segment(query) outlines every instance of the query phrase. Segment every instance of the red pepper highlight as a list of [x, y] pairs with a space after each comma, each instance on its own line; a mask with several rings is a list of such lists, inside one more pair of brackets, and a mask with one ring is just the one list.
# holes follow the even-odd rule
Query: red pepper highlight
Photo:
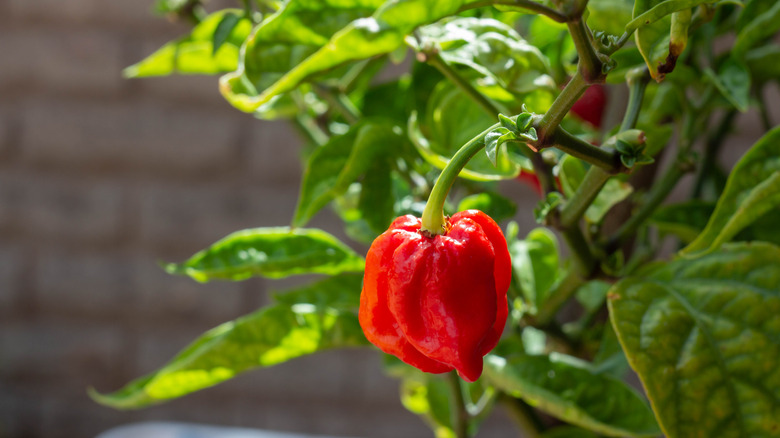
[[507, 293], [511, 279], [511, 263], [505, 239], [499, 227], [490, 217], [478, 210], [467, 210], [454, 215], [449, 219], [446, 234], [433, 235], [421, 230], [421, 219], [408, 215], [397, 218], [386, 231], [374, 241], [368, 252], [359, 312], [360, 323], [368, 340], [384, 351], [425, 372], [442, 373], [455, 369], [463, 379], [472, 382], [480, 377], [483, 366], [482, 357], [495, 347], [503, 331], [508, 314]]

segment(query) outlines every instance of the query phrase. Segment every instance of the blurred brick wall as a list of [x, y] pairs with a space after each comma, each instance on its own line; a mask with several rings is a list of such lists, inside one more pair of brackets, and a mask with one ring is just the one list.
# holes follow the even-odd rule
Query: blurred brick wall
[[[298, 137], [284, 123], [265, 123], [232, 109], [218, 94], [216, 78], [186, 77], [126, 81], [119, 72], [186, 29], [150, 15], [152, 0], [0, 0], [0, 437], [88, 438], [116, 425], [142, 420], [176, 420], [350, 436], [431, 436], [426, 426], [399, 405], [396, 382], [381, 375], [378, 355], [370, 350], [329, 352], [247, 375], [201, 393], [139, 412], [119, 412], [96, 405], [85, 395], [88, 385], [106, 392], [157, 368], [199, 334], [220, 323], [252, 311], [266, 301], [267, 291], [292, 284], [258, 280], [203, 285], [164, 274], [157, 266], [157, 260], [179, 261], [236, 229], [289, 223], [296, 200], [300, 169], [297, 158]], [[314, 223], [338, 234], [339, 224], [326, 214]]]

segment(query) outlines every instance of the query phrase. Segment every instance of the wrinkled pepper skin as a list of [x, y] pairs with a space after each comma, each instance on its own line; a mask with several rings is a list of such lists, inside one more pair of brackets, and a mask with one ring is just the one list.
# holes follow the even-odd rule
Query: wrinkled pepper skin
[[480, 377], [483, 365], [482, 357], [495, 347], [505, 326], [508, 311], [506, 294], [511, 280], [511, 263], [505, 239], [499, 227], [490, 217], [478, 210], [467, 210], [451, 216], [446, 234], [431, 236], [421, 230], [421, 220], [411, 215], [399, 217], [373, 243], [368, 252], [359, 312], [360, 324], [369, 341], [384, 351], [425, 372], [442, 373], [455, 369], [463, 379], [472, 382]]

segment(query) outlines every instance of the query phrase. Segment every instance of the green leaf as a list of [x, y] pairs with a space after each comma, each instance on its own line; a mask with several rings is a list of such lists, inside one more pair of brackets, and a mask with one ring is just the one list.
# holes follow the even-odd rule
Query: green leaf
[[331, 308], [339, 310], [356, 310], [359, 306], [363, 278], [362, 274], [350, 274], [346, 273], [329, 277], [302, 287], [273, 294], [274, 302], [292, 307], [297, 304], [312, 304], [319, 308]]
[[693, 8], [703, 4], [715, 3], [719, 0], [636, 0], [634, 4], [633, 16], [633, 20], [626, 25], [625, 31], [630, 32], [658, 21], [670, 15], [675, 12]]
[[[351, 22], [327, 40], [323, 40], [324, 35], [317, 34], [302, 56], [296, 56], [297, 62], [285, 62], [285, 68], [263, 87], [254, 86], [254, 90], [241, 89], [242, 93], [229, 92], [242, 80], [243, 70], [221, 78], [222, 90], [234, 106], [244, 111], [251, 112], [280, 95], [296, 88], [309, 77], [332, 69], [348, 62], [366, 59], [392, 52], [404, 45], [404, 38], [417, 27], [456, 13], [469, 0], [402, 0], [390, 2], [375, 0], [366, 0], [365, 6], [381, 6], [368, 18], [358, 18], [350, 15]], [[336, 5], [344, 2], [333, 0], [326, 2], [308, 2], [291, 0], [275, 15], [286, 16], [288, 9], [296, 7], [300, 4], [327, 4], [320, 13], [309, 14], [315, 23], [322, 22], [322, 16], [334, 8], [330, 3]], [[301, 26], [296, 22], [286, 24], [272, 18], [268, 22], [275, 22], [273, 26], [284, 30], [285, 37], [292, 38], [299, 34], [311, 35], [310, 28]], [[264, 22], [252, 40], [265, 39], [265, 32], [260, 31], [266, 26]], [[265, 59], [261, 56], [254, 56], [258, 60]], [[344, 15], [333, 14], [334, 18]], [[275, 34], [273, 40], [280, 40]], [[314, 46], [319, 49], [312, 52]]]
[[287, 92], [296, 88], [298, 84], [265, 99], [258, 99], [258, 94], [284, 77], [287, 73], [303, 63], [308, 57], [324, 46], [335, 33], [354, 20], [369, 16], [384, 2], [380, 0], [358, 0], [347, 2], [336, 0], [309, 1], [305, 0], [289, 0], [273, 14], [266, 16], [243, 46], [241, 59], [238, 68], [233, 72], [221, 77], [220, 88], [223, 95], [233, 106], [245, 112], [262, 111], [264, 106], [273, 103], [271, 99], [277, 99]]
[[300, 194], [293, 222], [294, 226], [303, 226], [320, 210], [334, 199], [347, 191], [352, 183], [367, 172], [376, 160], [383, 158], [384, 151], [399, 148], [404, 140], [399, 134], [400, 130], [394, 129], [392, 125], [376, 121], [364, 120], [354, 126], [345, 134], [333, 137], [325, 144], [316, 149], [309, 158], [303, 176]]
[[[488, 127], [495, 123], [495, 115], [491, 116], [486, 113], [458, 89], [452, 86], [446, 81], [441, 81], [429, 98], [424, 118], [418, 123], [417, 115], [413, 114], [409, 121], [408, 131], [410, 138], [420, 154], [428, 163], [442, 170], [460, 147]], [[496, 165], [494, 166], [487, 154], [480, 153], [471, 159], [459, 176], [463, 178], [481, 181], [489, 181], [515, 178], [521, 172], [521, 163], [528, 160], [519, 153], [519, 145], [514, 145], [514, 150], [508, 146], [504, 148], [495, 147]]]
[[650, 217], [649, 222], [657, 228], [663, 234], [671, 234], [678, 237], [683, 243], [690, 243], [699, 235], [706, 225], [715, 208], [715, 204], [710, 202], [693, 200], [685, 203], [662, 206]]
[[468, 196], [462, 199], [457, 207], [457, 211], [462, 211], [472, 209], [477, 209], [487, 214], [497, 222], [513, 217], [517, 210], [517, 205], [509, 199], [494, 192], [487, 191], [481, 193]]
[[[187, 74], [215, 74], [227, 72], [235, 69], [238, 64], [240, 46], [250, 33], [252, 25], [251, 21], [245, 18], [239, 18], [236, 14], [242, 13], [237, 10], [226, 9], [213, 13], [192, 29], [190, 35], [168, 43], [140, 62], [125, 69], [123, 75], [129, 78], [134, 78], [171, 75], [176, 73]], [[229, 30], [221, 29], [223, 23], [229, 17], [234, 17], [236, 21]], [[221, 43], [215, 45], [218, 34]]]
[[515, 240], [509, 243], [509, 249], [514, 273], [525, 297], [532, 307], [532, 313], [543, 304], [549, 290], [558, 278], [559, 264], [559, 252], [557, 239], [553, 233], [546, 228], [536, 228], [529, 233], [524, 240]]
[[372, 230], [379, 234], [385, 231], [396, 216], [394, 208], [395, 202], [395, 197], [393, 193], [393, 184], [390, 164], [385, 160], [379, 160], [373, 161], [367, 169], [364, 178], [361, 183], [361, 190], [358, 207], [361, 213], [362, 220], [365, 220]]
[[706, 69], [705, 73], [722, 95], [741, 112], [746, 112], [748, 108], [750, 94], [751, 80], [750, 73], [744, 63], [733, 58], [728, 58], [720, 67], [717, 75], [710, 69]]
[[485, 360], [485, 379], [500, 390], [521, 398], [533, 406], [572, 424], [609, 436], [650, 437], [660, 434], [652, 412], [639, 394], [621, 381], [608, 376], [594, 373], [587, 363], [573, 357], [555, 353], [548, 356], [534, 356], [521, 354], [505, 358], [489, 353]]
[[599, 438], [599, 435], [591, 431], [573, 426], [559, 426], [544, 432], [539, 438]]
[[713, 250], [736, 235], [741, 230], [768, 212], [780, 206], [780, 128], [775, 128], [760, 139], [737, 163], [730, 174], [725, 188], [705, 229], [690, 245], [681, 251], [684, 256]]
[[332, 348], [367, 345], [355, 313], [341, 311], [312, 304], [277, 304], [216, 327], [201, 336], [158, 371], [130, 382], [120, 390], [109, 394], [100, 394], [90, 389], [90, 396], [99, 403], [118, 409], [137, 409], [178, 397], [218, 384], [248, 370], [275, 365], [297, 357]]
[[212, 56], [216, 54], [217, 52], [228, 39], [232, 33], [234, 29], [241, 21], [241, 16], [238, 15], [232, 12], [228, 12], [223, 16], [216, 29], [213, 35], [213, 51]]
[[745, 60], [752, 79], [759, 84], [774, 80], [780, 76], [780, 46], [773, 44], [768, 45], [751, 50], [745, 55]]
[[[530, 92], [541, 88], [555, 91], [555, 85], [551, 77], [549, 63], [538, 49], [525, 41], [512, 27], [493, 19], [468, 17], [443, 20], [438, 23], [422, 27], [415, 33], [419, 38], [419, 43], [415, 43], [419, 51], [429, 47], [438, 47], [440, 57], [449, 65], [469, 68], [463, 74], [470, 78], [476, 76], [476, 82], [484, 84], [496, 84], [505, 91], [516, 95]], [[513, 122], [505, 127], [512, 131], [518, 131]]]
[[731, 244], [698, 259], [680, 259], [645, 270], [642, 276], [623, 279], [610, 290], [609, 303], [612, 322], [631, 365], [641, 378], [665, 434], [670, 438], [687, 438], [692, 436], [733, 437], [774, 437], [780, 429], [780, 382], [777, 378], [780, 360], [780, 247], [756, 242], [749, 244]]
[[233, 233], [204, 250], [197, 253], [184, 263], [165, 265], [166, 271], [172, 274], [187, 275], [196, 280], [202, 282], [218, 279], [237, 281], [256, 276], [263, 276], [269, 278], [281, 278], [297, 274], [315, 273], [333, 275], [344, 272], [361, 272], [364, 267], [364, 260], [352, 250], [333, 236], [321, 230], [283, 227], [249, 229]]
[[780, 29], [780, 2], [774, 2], [771, 8], [761, 13], [756, 17], [751, 19], [747, 25], [738, 32], [736, 40], [731, 51], [732, 55], [736, 58], [740, 58], [744, 56], [748, 50], [772, 35]]
[[422, 417], [434, 432], [436, 438], [456, 438], [452, 426], [452, 418], [449, 397], [450, 392], [447, 382], [436, 376], [424, 375], [420, 373], [411, 378], [404, 379], [401, 383], [401, 400], [404, 407], [411, 412]]
[[[594, 201], [587, 209], [585, 213], [586, 220], [591, 223], [600, 223], [612, 207], [627, 198], [633, 191], [632, 186], [628, 183], [615, 178], [610, 178], [599, 193]], [[562, 187], [567, 198], [571, 198], [584, 179], [586, 172], [585, 164], [580, 160], [567, 154], [559, 165], [559, 175]]]

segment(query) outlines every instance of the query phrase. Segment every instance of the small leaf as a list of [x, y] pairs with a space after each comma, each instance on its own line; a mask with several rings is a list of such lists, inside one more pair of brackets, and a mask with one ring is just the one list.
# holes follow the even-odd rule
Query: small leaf
[[222, 46], [228, 39], [235, 28], [241, 21], [241, 17], [233, 12], [229, 12], [224, 14], [221, 20], [217, 26], [213, 36], [213, 49], [212, 56], [215, 55]]
[[485, 137], [485, 151], [491, 163], [495, 166], [497, 165], [497, 156], [498, 150], [502, 142], [506, 140], [505, 136], [513, 134], [506, 128], [497, 128], [489, 132]]
[[712, 251], [763, 215], [780, 205], [780, 128], [775, 128], [760, 139], [739, 161], [734, 167], [727, 181], [726, 186], [718, 201], [716, 208], [703, 232], [687, 247], [680, 252], [684, 255], [692, 255], [698, 252]]
[[512, 217], [515, 215], [517, 208], [516, 204], [510, 200], [494, 192], [488, 191], [468, 196], [462, 199], [457, 207], [457, 211], [462, 211], [472, 209], [476, 209], [482, 211], [498, 222]]
[[635, 157], [632, 156], [620, 155], [620, 159], [624, 166], [627, 168], [631, 169], [634, 165], [636, 161]]
[[518, 354], [505, 358], [492, 354], [486, 355], [484, 377], [490, 384], [511, 395], [521, 398], [533, 406], [572, 424], [611, 436], [646, 437], [657, 436], [660, 432], [653, 417], [653, 413], [639, 394], [622, 382], [605, 375], [594, 373], [587, 363], [573, 357], [551, 352], [549, 356]]
[[348, 247], [333, 236], [321, 230], [315, 229], [293, 229], [286, 227], [249, 229], [233, 233], [206, 249], [196, 254], [184, 263], [165, 265], [166, 271], [173, 274], [187, 275], [200, 282], [204, 282], [216, 279], [237, 281], [256, 276], [262, 276], [270, 278], [282, 278], [292, 275], [314, 273], [333, 275], [343, 272], [361, 272], [364, 267], [364, 260]]
[[[780, 2], [774, 2], [771, 8], [763, 12], [756, 17], [751, 19], [738, 33], [731, 52], [735, 58], [741, 58], [753, 47], [763, 40], [774, 34], [780, 27]], [[755, 3], [764, 3], [762, 2], [752, 2]]]
[[631, 366], [639, 374], [666, 436], [673, 438], [699, 436], [774, 437], [780, 429], [780, 382], [777, 378], [780, 359], [780, 247], [754, 242], [749, 244], [729, 244], [716, 251], [696, 259], [680, 259], [651, 266], [639, 276], [622, 279], [608, 292], [611, 319]]
[[518, 129], [522, 132], [527, 132], [533, 121], [533, 114], [526, 112], [522, 112], [517, 116], [516, 125]]
[[529, 141], [534, 142], [538, 141], [538, 137], [536, 129], [532, 127], [525, 132], [521, 134], [521, 137]]
[[312, 304], [277, 304], [221, 325], [207, 332], [183, 350], [167, 364], [156, 372], [132, 381], [118, 391], [108, 394], [100, 394], [90, 389], [90, 396], [99, 403], [118, 409], [136, 409], [170, 400], [215, 385], [251, 369], [272, 366], [294, 358], [337, 347], [360, 346], [367, 344], [355, 314], [316, 306]]
[[559, 250], [556, 236], [546, 228], [536, 228], [529, 233], [525, 239], [510, 241], [509, 248], [514, 274], [527, 301], [532, 307], [531, 312], [534, 313], [544, 302], [548, 292], [558, 278], [559, 272]]
[[547, 216], [563, 202], [564, 200], [561, 194], [557, 192], [551, 192], [546, 195], [544, 199], [540, 201], [536, 208], [533, 210], [536, 222], [543, 225], [547, 220]]
[[502, 114], [498, 114], [498, 118], [501, 125], [501, 126], [509, 132], [513, 132], [517, 133], [519, 132], [516, 124], [513, 120], [506, 116]]
[[751, 83], [751, 76], [745, 64], [732, 58], [728, 58], [721, 66], [716, 74], [709, 69], [705, 70], [705, 74], [713, 83], [722, 95], [741, 112], [746, 112], [748, 108]]

